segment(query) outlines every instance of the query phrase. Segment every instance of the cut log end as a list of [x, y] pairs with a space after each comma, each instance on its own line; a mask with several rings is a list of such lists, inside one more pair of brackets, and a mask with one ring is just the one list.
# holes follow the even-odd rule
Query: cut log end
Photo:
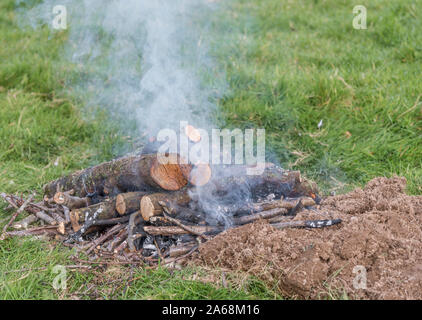
[[191, 141], [195, 143], [199, 142], [201, 140], [201, 136], [199, 130], [194, 127], [191, 125], [187, 125], [184, 130], [186, 135], [189, 139]]
[[207, 164], [197, 164], [192, 170], [190, 174], [189, 181], [192, 185], [198, 186], [202, 186], [206, 184], [210, 181], [212, 173], [212, 171], [209, 165]]
[[144, 196], [141, 200], [140, 204], [142, 217], [145, 221], [149, 221], [151, 217], [162, 213], [162, 210], [160, 205], [154, 204], [154, 203], [150, 197], [146, 196]]
[[191, 199], [188, 191], [184, 189], [177, 192], [169, 193], [157, 193], [143, 196], [140, 202], [140, 207], [142, 216], [145, 221], [149, 221], [151, 217], [162, 214], [164, 209], [160, 203], [166, 203], [170, 205], [174, 205], [183, 206], [188, 204]]
[[124, 193], [117, 195], [116, 200], [116, 211], [117, 211], [119, 215], [123, 215], [131, 213], [136, 211], [140, 209], [140, 199], [147, 193], [143, 192], [127, 192], [129, 193]]
[[164, 155], [158, 155], [156, 160], [151, 167], [150, 172], [151, 177], [162, 189], [170, 191], [175, 191], [179, 190], [185, 186], [188, 182], [187, 177], [190, 177], [191, 167], [189, 164], [184, 164], [179, 155], [173, 154], [169, 155], [168, 154]]
[[116, 211], [121, 215], [123, 215], [126, 211], [126, 204], [122, 195], [120, 193], [116, 198]]

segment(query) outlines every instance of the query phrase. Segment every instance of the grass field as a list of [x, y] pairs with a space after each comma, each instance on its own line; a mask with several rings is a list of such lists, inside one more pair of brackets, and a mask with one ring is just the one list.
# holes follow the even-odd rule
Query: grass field
[[[222, 15], [231, 23], [233, 32], [227, 32], [225, 40], [216, 51], [217, 58], [226, 71], [230, 91], [219, 102], [221, 118], [227, 126], [240, 127], [258, 126], [265, 127], [272, 152], [271, 158], [290, 168], [298, 169], [324, 186], [326, 192], [334, 190], [339, 191], [362, 185], [375, 176], [403, 175], [408, 179], [409, 193], [422, 194], [422, 60], [422, 1], [388, 0], [363, 1], [309, 0], [286, 1], [233, 0]], [[82, 121], [80, 103], [62, 93], [66, 69], [57, 68], [60, 52], [66, 37], [66, 32], [52, 32], [45, 28], [35, 30], [19, 28], [13, 0], [3, 0], [0, 4], [0, 187], [3, 192], [26, 192], [39, 189], [46, 182], [71, 171], [115, 157], [121, 153], [121, 146], [131, 145], [127, 137], [121, 135], [118, 128], [103, 125], [107, 118], [100, 113], [94, 121]], [[73, 265], [66, 248], [54, 248], [40, 241], [12, 239], [0, 243], [0, 299], [73, 298], [111, 298], [218, 299], [281, 298], [274, 289], [256, 280], [233, 274], [229, 289], [206, 281], [211, 275], [217, 280], [221, 273], [192, 269], [171, 273], [167, 270], [115, 269], [99, 274], [94, 271], [69, 270], [68, 288], [64, 291], [52, 289], [53, 267], [58, 264]], [[352, 28], [353, 7], [358, 4], [366, 5], [368, 12], [368, 30], [356, 30]], [[0, 206], [0, 225], [4, 224], [10, 213], [3, 212]]]

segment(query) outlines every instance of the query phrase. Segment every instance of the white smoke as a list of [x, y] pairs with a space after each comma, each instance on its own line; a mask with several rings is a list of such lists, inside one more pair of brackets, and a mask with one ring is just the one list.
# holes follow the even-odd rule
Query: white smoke
[[[47, 24], [52, 29], [54, 18], [53, 10], [56, 5], [64, 6], [67, 12], [68, 40], [63, 51], [63, 62], [69, 65], [65, 70], [71, 70], [65, 88], [65, 94], [71, 94], [77, 98], [85, 109], [83, 113], [85, 117], [94, 117], [96, 111], [106, 110], [111, 120], [123, 129], [135, 127], [135, 132], [129, 133], [154, 135], [162, 129], [179, 130], [181, 121], [186, 121], [196, 127], [210, 131], [213, 126], [217, 99], [227, 92], [225, 75], [214, 61], [209, 52], [210, 43], [232, 43], [233, 35], [214, 19], [218, 13], [215, 1], [207, 0], [45, 0], [31, 6], [32, 0], [18, 0], [22, 22], [38, 27]], [[216, 199], [211, 182], [206, 190], [195, 190], [203, 210], [209, 213], [209, 217], [229, 225], [230, 221], [225, 208], [230, 204], [242, 203], [250, 197], [250, 191], [247, 185], [232, 190], [224, 197]], [[223, 175], [215, 170], [213, 179], [217, 180]], [[219, 33], [222, 39], [214, 39]], [[210, 27], [215, 27], [219, 30], [215, 32]]]
[[135, 122], [139, 135], [143, 133], [153, 134], [164, 128], [178, 129], [180, 121], [186, 121], [202, 128], [210, 128], [216, 100], [223, 90], [224, 84], [224, 76], [216, 76], [217, 69], [209, 56], [207, 46], [210, 34], [207, 22], [215, 12], [215, 3], [204, 0], [46, 0], [34, 6], [30, 6], [31, 1], [17, 0], [24, 20], [36, 27], [47, 23], [51, 28], [54, 17], [53, 8], [58, 4], [67, 8], [68, 42], [63, 53], [65, 61], [69, 62], [77, 72], [67, 84], [66, 91], [74, 94], [88, 110], [85, 114], [90, 117], [94, 110], [106, 110], [115, 122], [119, 122], [122, 128], [131, 127], [131, 122]]

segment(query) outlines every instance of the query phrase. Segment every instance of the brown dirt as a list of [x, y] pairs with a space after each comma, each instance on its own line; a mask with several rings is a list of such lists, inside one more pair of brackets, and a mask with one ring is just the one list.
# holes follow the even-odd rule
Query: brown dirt
[[[277, 281], [281, 292], [287, 297], [298, 298], [341, 298], [346, 294], [348, 298], [363, 299], [422, 299], [422, 196], [410, 196], [405, 194], [406, 179], [396, 177], [391, 179], [377, 178], [369, 182], [364, 189], [357, 189], [347, 194], [325, 198], [318, 212], [305, 210], [299, 214], [294, 220], [340, 218], [344, 221], [338, 226], [321, 229], [292, 229], [276, 230], [263, 220], [221, 233], [212, 240], [202, 245], [195, 262], [204, 265], [247, 272], [269, 282]], [[366, 289], [355, 288], [354, 284], [364, 284], [359, 279], [359, 270], [354, 266], [362, 266], [366, 268], [367, 276]]]

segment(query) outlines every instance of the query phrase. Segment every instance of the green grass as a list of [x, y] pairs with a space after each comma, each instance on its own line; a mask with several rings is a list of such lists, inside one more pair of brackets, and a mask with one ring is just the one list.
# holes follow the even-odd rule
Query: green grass
[[[422, 1], [398, 0], [393, 2], [385, 0], [364, 1], [314, 0], [281, 1], [277, 0], [234, 0], [227, 5], [222, 17], [231, 24], [214, 24], [215, 29], [226, 27], [223, 41], [216, 44], [214, 52], [226, 71], [230, 91], [219, 102], [222, 122], [231, 127], [265, 127], [271, 158], [290, 168], [300, 169], [323, 185], [326, 191], [345, 185], [346, 189], [362, 185], [375, 176], [403, 175], [408, 179], [409, 191], [415, 194], [422, 194], [422, 96], [422, 83], [420, 73], [422, 66]], [[131, 146], [131, 141], [111, 125], [103, 126], [108, 116], [100, 113], [93, 121], [83, 121], [80, 102], [63, 94], [67, 67], [60, 65], [60, 51], [67, 36], [65, 32], [52, 32], [44, 28], [35, 31], [18, 27], [13, 0], [0, 2], [0, 190], [7, 192], [26, 192], [39, 189], [45, 182], [71, 171], [115, 157]], [[155, 271], [146, 270], [70, 271], [67, 291], [52, 289], [53, 267], [58, 264], [71, 265], [70, 252], [64, 248], [55, 248], [41, 241], [12, 239], [0, 243], [0, 299], [108, 298], [221, 299], [281, 298], [257, 279], [246, 279], [241, 286], [234, 279], [232, 289], [192, 279], [194, 274], [207, 271], [190, 269], [171, 273], [163, 268]], [[352, 29], [352, 9], [359, 3], [368, 8], [368, 30]], [[11, 214], [0, 209], [0, 222]], [[124, 284], [132, 278], [130, 287]], [[35, 269], [31, 271], [15, 271], [22, 269]], [[324, 124], [318, 130], [320, 119]]]
[[[422, 84], [420, 72], [422, 65], [422, 1], [299, 1], [237, 1], [226, 14], [237, 26], [238, 34], [231, 38], [236, 46], [226, 45], [223, 55], [232, 91], [222, 102], [223, 117], [230, 125], [244, 127], [252, 125], [266, 127], [268, 140], [275, 152], [275, 158], [287, 166], [302, 170], [317, 180], [328, 183], [328, 187], [336, 186], [335, 179], [350, 185], [362, 184], [376, 176], [404, 175], [408, 180], [410, 193], [422, 193], [422, 99], [417, 100], [422, 91]], [[368, 14], [368, 30], [355, 30], [352, 26], [352, 8], [358, 4], [366, 5]], [[247, 21], [251, 27], [242, 29], [245, 24], [244, 14], [252, 12], [252, 18]], [[323, 126], [318, 130], [319, 121], [323, 119]]]

